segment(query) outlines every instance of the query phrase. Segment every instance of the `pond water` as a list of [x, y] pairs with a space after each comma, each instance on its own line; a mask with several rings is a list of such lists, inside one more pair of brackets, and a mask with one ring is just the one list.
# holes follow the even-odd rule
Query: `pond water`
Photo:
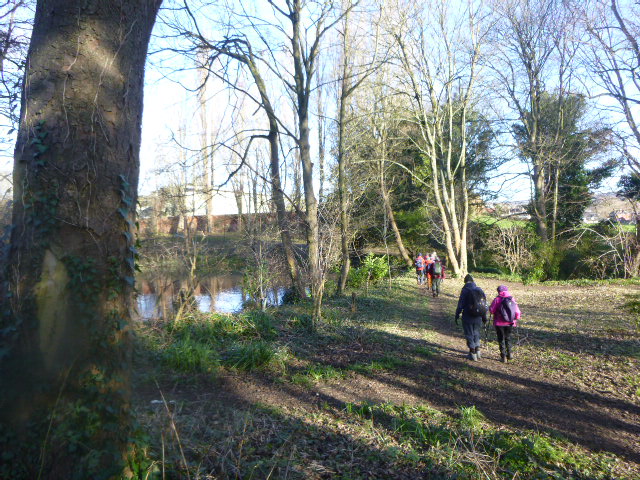
[[[239, 313], [249, 298], [242, 288], [243, 275], [220, 275], [200, 279], [194, 290], [194, 297], [199, 310], [202, 312]], [[137, 286], [139, 292], [137, 300], [137, 308], [139, 319], [146, 320], [168, 317], [175, 309], [174, 303], [180, 292], [188, 289], [188, 283], [186, 279], [177, 280], [166, 278], [156, 278], [152, 279], [138, 279]], [[287, 287], [278, 286], [267, 290], [267, 300], [270, 305], [280, 305]]]

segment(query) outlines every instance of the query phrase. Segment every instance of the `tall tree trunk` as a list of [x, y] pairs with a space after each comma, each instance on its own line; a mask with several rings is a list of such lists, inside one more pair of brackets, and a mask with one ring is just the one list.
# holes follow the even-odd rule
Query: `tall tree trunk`
[[302, 166], [302, 172], [306, 213], [305, 217], [306, 225], [308, 254], [309, 272], [311, 283], [311, 292], [313, 299], [313, 317], [315, 321], [319, 320], [321, 316], [321, 310], [323, 290], [323, 280], [320, 266], [319, 247], [319, 235], [318, 206], [313, 187], [313, 165], [311, 160], [310, 149], [308, 119], [306, 115], [300, 115], [300, 135], [299, 139], [300, 155]]
[[305, 202], [305, 215], [307, 239], [309, 272], [311, 283], [311, 292], [313, 300], [313, 308], [312, 317], [315, 322], [321, 320], [321, 310], [324, 285], [324, 278], [320, 263], [318, 206], [314, 191], [313, 180], [313, 166], [310, 153], [310, 133], [308, 120], [311, 89], [311, 82], [314, 72], [315, 62], [318, 52], [319, 36], [310, 51], [306, 52], [301, 47], [301, 32], [303, 28], [301, 16], [303, 2], [299, 0], [294, 0], [289, 4], [292, 29], [291, 43], [296, 97], [296, 107], [295, 111], [297, 115], [299, 158], [302, 165], [302, 180]]
[[534, 215], [534, 220], [536, 221], [537, 231], [543, 243], [548, 243], [547, 211], [545, 191], [546, 187], [544, 167], [536, 163], [534, 166], [534, 172], [533, 176], [534, 184], [534, 199], [533, 203]]
[[398, 249], [403, 259], [409, 268], [413, 268], [413, 262], [408, 253], [405, 247], [398, 227], [394, 215], [390, 200], [390, 196], [387, 188], [385, 175], [386, 149], [386, 135], [382, 137], [381, 148], [381, 158], [379, 168], [380, 168], [379, 177], [381, 194], [388, 220], [393, 232]]
[[277, 116], [268, 96], [266, 86], [252, 58], [235, 56], [246, 64], [250, 70], [260, 94], [263, 108], [267, 116], [269, 127], [267, 138], [270, 148], [270, 176], [272, 191], [272, 199], [275, 206], [282, 243], [292, 283], [298, 297], [306, 298], [306, 290], [304, 282], [299, 270], [290, 230], [288, 215], [286, 208], [280, 172], [279, 139], [279, 130]]
[[[210, 162], [212, 162], [212, 153], [213, 145], [209, 145], [209, 122], [207, 98], [207, 70], [201, 66], [198, 70], [200, 84], [198, 94], [199, 111], [201, 126], [200, 138], [201, 144], [201, 154], [203, 174], [203, 182], [202, 189], [205, 199], [205, 210], [206, 222], [205, 229], [207, 233], [212, 233], [213, 198], [212, 191], [213, 193]], [[198, 61], [200, 65], [206, 65], [207, 60], [205, 50], [198, 51]]]
[[290, 231], [288, 215], [285, 204], [280, 174], [278, 132], [277, 121], [273, 115], [269, 120], [270, 129], [268, 137], [270, 148], [270, 172], [272, 188], [272, 198], [276, 208], [278, 224], [280, 231], [281, 239], [290, 277], [297, 296], [304, 299], [307, 295], [303, 279], [299, 272]]
[[[161, 0], [38, 0], [23, 89], [21, 120], [15, 152], [13, 230], [4, 281], [2, 329], [13, 332], [3, 338], [0, 350], [5, 357], [0, 366], [0, 444], [3, 453], [16, 453], [7, 469], [26, 470], [26, 478], [106, 478], [118, 475], [123, 467], [123, 453], [129, 439], [128, 376], [130, 353], [130, 318], [134, 268], [134, 246], [144, 66], [149, 38]], [[1, 465], [0, 477], [14, 478]]]
[[317, 98], [318, 112], [318, 150], [319, 172], [319, 193], [318, 197], [321, 204], [324, 200], [324, 188], [326, 177], [325, 171], [326, 155], [326, 151], [325, 144], [326, 140], [325, 125], [325, 107], [323, 97], [324, 88], [319, 85]]
[[554, 246], [556, 242], [557, 230], [558, 213], [559, 199], [559, 183], [560, 169], [559, 165], [554, 167], [554, 180], [553, 201], [552, 214], [551, 237], [551, 241]]
[[346, 173], [346, 167], [345, 163], [347, 159], [345, 152], [346, 103], [351, 92], [351, 83], [349, 63], [349, 16], [347, 12], [344, 21], [344, 25], [342, 34], [343, 38], [342, 66], [341, 70], [340, 91], [338, 121], [338, 147], [337, 152], [338, 174], [338, 189], [340, 212], [341, 264], [341, 270], [337, 290], [337, 295], [343, 295], [345, 290], [350, 268], [349, 241], [348, 233], [349, 229], [348, 201], [347, 196]]
[[241, 181], [233, 186], [233, 191], [236, 202], [238, 212], [237, 219], [237, 225], [238, 231], [242, 231], [243, 227], [244, 203], [244, 186]]
[[345, 290], [350, 268], [349, 241], [348, 233], [349, 231], [349, 222], [347, 193], [346, 176], [346, 167], [345, 169], [346, 156], [344, 152], [345, 118], [345, 108], [346, 99], [344, 94], [345, 90], [345, 86], [343, 84], [339, 107], [338, 128], [338, 188], [340, 211], [341, 258], [342, 263], [340, 276], [338, 284], [337, 295], [343, 295]]

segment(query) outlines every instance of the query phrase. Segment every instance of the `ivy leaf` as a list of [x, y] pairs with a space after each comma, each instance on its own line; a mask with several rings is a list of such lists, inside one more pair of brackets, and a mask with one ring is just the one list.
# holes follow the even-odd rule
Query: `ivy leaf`
[[135, 270], [135, 262], [133, 258], [129, 257], [125, 260], [132, 271]]

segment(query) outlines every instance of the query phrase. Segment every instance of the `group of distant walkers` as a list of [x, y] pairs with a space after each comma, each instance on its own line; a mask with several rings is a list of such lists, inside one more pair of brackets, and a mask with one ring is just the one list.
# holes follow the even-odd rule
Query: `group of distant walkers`
[[432, 292], [433, 297], [438, 297], [442, 280], [446, 278], [445, 272], [446, 268], [446, 259], [441, 260], [435, 252], [425, 255], [419, 253], [414, 262], [416, 270], [417, 281], [418, 285], [422, 285], [427, 284], [427, 288]]
[[[510, 340], [513, 330], [521, 316], [521, 312], [517, 303], [505, 285], [497, 286], [497, 295], [488, 306], [484, 291], [476, 284], [472, 275], [468, 274], [464, 277], [464, 284], [459, 297], [455, 315], [455, 324], [459, 325], [460, 316], [462, 320], [462, 326], [469, 350], [468, 358], [473, 361], [477, 361], [482, 358], [481, 349], [481, 335], [482, 327], [486, 325], [490, 316], [492, 316], [500, 351], [501, 362], [509, 362], [512, 358], [511, 344]], [[420, 252], [414, 261], [418, 286], [426, 283], [434, 298], [439, 295], [441, 282], [445, 277], [446, 258], [441, 259], [434, 253], [423, 256]]]

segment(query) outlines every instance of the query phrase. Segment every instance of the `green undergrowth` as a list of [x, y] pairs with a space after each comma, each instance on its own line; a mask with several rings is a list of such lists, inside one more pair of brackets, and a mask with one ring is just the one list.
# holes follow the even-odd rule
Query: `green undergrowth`
[[310, 387], [319, 382], [329, 382], [345, 378], [347, 374], [345, 370], [328, 365], [320, 365], [316, 364], [310, 366], [301, 372], [296, 373], [291, 376], [292, 383], [306, 387]]
[[277, 334], [273, 319], [267, 312], [251, 311], [246, 313], [233, 315], [217, 314], [209, 314], [198, 312], [190, 313], [178, 322], [142, 327], [141, 343], [148, 351], [159, 359], [161, 364], [177, 373], [190, 373], [215, 374], [220, 366], [246, 371], [268, 368], [279, 369], [285, 368], [288, 352], [286, 348], [274, 342]]
[[[469, 480], [481, 479], [549, 479], [630, 480], [636, 476], [616, 457], [609, 454], [594, 454], [562, 438], [529, 430], [518, 430], [496, 427], [474, 406], [460, 407], [455, 415], [448, 415], [430, 406], [364, 402], [322, 406], [309, 410], [291, 409], [265, 404], [256, 404], [248, 410], [206, 406], [171, 417], [176, 433], [148, 445], [148, 455], [164, 455], [163, 469], [168, 478], [220, 478], [350, 479], [425, 478]], [[151, 438], [159, 439], [166, 422], [166, 411], [140, 413]], [[151, 465], [146, 472], [157, 474], [139, 478], [160, 478], [160, 467]]]
[[[581, 278], [564, 280], [550, 280], [540, 281], [528, 280], [526, 285], [565, 286], [579, 287], [592, 286], [608, 286], [606, 285], [635, 286], [640, 285], [640, 277], [626, 278], [596, 279]], [[490, 273], [472, 272], [475, 279], [493, 279], [507, 282], [522, 283], [522, 277], [516, 274], [512, 275], [501, 273]]]
[[388, 371], [392, 371], [398, 368], [410, 364], [407, 360], [389, 355], [385, 355], [379, 359], [366, 362], [356, 362], [343, 368], [335, 367], [331, 365], [319, 364], [313, 364], [302, 370], [291, 375], [291, 382], [298, 385], [306, 387], [311, 387], [319, 383], [328, 383], [344, 379], [355, 373], [363, 375], [373, 374]]
[[459, 408], [458, 417], [448, 416], [426, 405], [415, 406], [390, 404], [346, 403], [345, 410], [348, 415], [359, 418], [367, 428], [381, 437], [391, 437], [395, 444], [388, 450], [397, 452], [397, 458], [422, 466], [436, 467], [458, 478], [524, 478], [553, 478], [596, 479], [631, 478], [622, 472], [613, 473], [619, 460], [610, 454], [593, 454], [561, 438], [538, 432], [513, 430], [498, 428], [486, 421], [484, 415], [473, 406]]

